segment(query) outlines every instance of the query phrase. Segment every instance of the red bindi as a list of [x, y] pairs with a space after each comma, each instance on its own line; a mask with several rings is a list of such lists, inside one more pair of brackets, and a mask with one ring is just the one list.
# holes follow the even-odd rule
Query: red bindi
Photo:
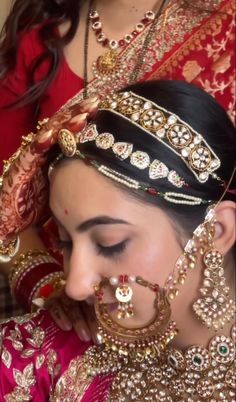
[[68, 215], [68, 210], [66, 208], [64, 211], [65, 215]]

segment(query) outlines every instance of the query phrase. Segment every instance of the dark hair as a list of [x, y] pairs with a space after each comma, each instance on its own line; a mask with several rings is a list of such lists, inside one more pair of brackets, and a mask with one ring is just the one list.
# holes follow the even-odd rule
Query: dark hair
[[[179, 192], [211, 201], [212, 204], [220, 199], [224, 191], [222, 183], [210, 177], [206, 183], [200, 183], [179, 156], [159, 141], [131, 122], [111, 111], [100, 110], [94, 120], [99, 133], [110, 132], [114, 135], [116, 142], [131, 142], [134, 146], [133, 150], [140, 150], [148, 153], [151, 160], [157, 159], [165, 163], [169, 169], [176, 170], [189, 186], [180, 188], [175, 187], [166, 179], [150, 180], [147, 169], [141, 170], [133, 166], [126, 160], [122, 161], [111, 151], [105, 151], [95, 146], [93, 141], [80, 145], [81, 152], [93, 158], [99, 162], [150, 187], [155, 187], [161, 192]], [[145, 98], [154, 102], [169, 111], [177, 115], [194, 129], [201, 134], [221, 161], [221, 165], [216, 174], [227, 184], [235, 167], [235, 129], [225, 110], [207, 93], [193, 85], [182, 81], [150, 81], [131, 86], [127, 89]], [[167, 210], [178, 220], [187, 231], [191, 232], [203, 218], [207, 205], [192, 206], [170, 203], [160, 198], [141, 191], [136, 191], [135, 196], [147, 202], [158, 205]], [[225, 199], [233, 199], [232, 193], [226, 193]], [[235, 178], [230, 187], [235, 189]], [[133, 190], [127, 190], [134, 194]]]
[[[29, 82], [30, 86], [28, 91], [21, 97], [19, 102], [17, 102], [19, 106], [28, 103], [33, 103], [39, 99], [55, 76], [61, 60], [63, 47], [73, 39], [77, 29], [79, 21], [79, 14], [81, 3], [85, 0], [16, 0], [2, 30], [0, 48], [0, 76], [4, 77], [9, 70], [14, 70], [16, 64], [16, 60], [20, 33], [40, 24], [39, 34], [41, 38], [46, 50], [36, 59], [31, 67]], [[45, 59], [50, 59], [50, 69], [47, 75], [39, 82], [34, 82], [34, 78], [35, 72]], [[60, 37], [56, 34], [56, 28], [64, 21], [68, 21], [71, 24], [64, 36]]]

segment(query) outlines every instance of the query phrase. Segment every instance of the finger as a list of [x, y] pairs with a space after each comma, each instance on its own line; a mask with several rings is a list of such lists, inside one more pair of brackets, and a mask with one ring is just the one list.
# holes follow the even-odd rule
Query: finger
[[50, 149], [51, 146], [56, 142], [57, 136], [55, 135], [55, 131], [52, 129], [51, 129], [44, 131], [40, 132], [38, 136], [36, 137], [34, 142], [33, 145], [36, 152], [40, 154], [40, 153], [45, 152]]
[[72, 324], [70, 320], [67, 317], [61, 305], [57, 302], [56, 302], [50, 306], [49, 310], [52, 317], [59, 327], [63, 330], [68, 331], [72, 329]]
[[80, 131], [86, 126], [87, 122], [88, 113], [83, 113], [75, 116], [66, 123], [65, 126], [67, 129], [73, 132], [77, 132]]
[[86, 319], [83, 314], [81, 310], [81, 306], [78, 302], [68, 313], [72, 323], [74, 329], [81, 341], [89, 342], [92, 338], [91, 339], [91, 334], [88, 326], [86, 322]]
[[90, 118], [91, 118], [96, 114], [99, 104], [100, 101], [99, 100], [97, 97], [93, 97], [93, 98], [88, 99], [83, 102], [80, 106], [81, 112], [85, 112], [89, 113]]
[[100, 340], [98, 336], [98, 324], [95, 313], [94, 306], [92, 305], [88, 305], [87, 303], [83, 303], [81, 307], [83, 314], [86, 320], [86, 323], [88, 327], [92, 339], [95, 344], [99, 344], [100, 342]]

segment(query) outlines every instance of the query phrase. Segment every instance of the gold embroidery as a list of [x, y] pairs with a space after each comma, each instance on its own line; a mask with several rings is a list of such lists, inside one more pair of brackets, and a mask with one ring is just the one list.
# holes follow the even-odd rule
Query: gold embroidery
[[36, 362], [36, 369], [40, 369], [43, 364], [45, 360], [45, 355], [41, 354], [38, 356], [37, 355]]
[[187, 82], [191, 82], [192, 81], [201, 73], [202, 69], [201, 67], [196, 60], [190, 60], [186, 62], [183, 67], [183, 75]]
[[[200, 86], [213, 96], [223, 95], [228, 87], [229, 89], [230, 101], [228, 101], [228, 112], [233, 121], [235, 113], [234, 107], [235, 103], [234, 78], [233, 74], [226, 76], [217, 76], [218, 73], [225, 73], [233, 62], [232, 58], [233, 54], [225, 50], [228, 42], [234, 37], [235, 25], [235, 21], [232, 17], [235, 12], [235, 2], [229, 1], [218, 9], [220, 11], [212, 15], [204, 24], [200, 26], [198, 30], [181, 44], [162, 64], [152, 73], [148, 79], [154, 79], [175, 78], [177, 68], [177, 75], [180, 80], [182, 74], [187, 81], [195, 80], [194, 82], [200, 84]], [[192, 51], [204, 52], [207, 59], [207, 66], [204, 62], [203, 69], [199, 71], [199, 75], [195, 76], [197, 69], [191, 70], [191, 63], [198, 60], [189, 60], [182, 66], [183, 60], [190, 55]], [[227, 31], [223, 33], [222, 23], [230, 16], [230, 21], [227, 27]], [[210, 42], [204, 43], [208, 35], [210, 38]], [[202, 78], [200, 73], [206, 74], [208, 78]], [[222, 32], [222, 39], [216, 36]], [[210, 59], [212, 59], [212, 65], [209, 67]], [[221, 59], [220, 55], [225, 53]], [[201, 58], [201, 54], [198, 56]]]
[[3, 362], [6, 366], [9, 369], [11, 365], [12, 361], [12, 356], [10, 352], [4, 347], [3, 347], [2, 351], [1, 358]]
[[8, 394], [4, 396], [6, 402], [23, 402], [32, 401], [32, 398], [28, 390], [20, 388], [21, 387], [15, 387], [14, 391], [9, 394]]
[[33, 373], [34, 365], [31, 363], [25, 367], [23, 371], [17, 370], [18, 369], [13, 369], [13, 374], [15, 381], [17, 385], [12, 392], [8, 394], [4, 397], [7, 402], [15, 402], [17, 401], [22, 402], [29, 401], [32, 399], [30, 394], [29, 392], [29, 388], [36, 383], [36, 379]]
[[80, 402], [93, 379], [87, 375], [86, 367], [83, 363], [83, 357], [71, 360], [69, 367], [66, 371], [60, 378], [57, 383], [53, 395], [50, 400], [50, 402], [67, 402], [73, 401]]
[[52, 349], [50, 349], [48, 355], [47, 359], [47, 363], [48, 371], [52, 378], [53, 379], [55, 375], [58, 375], [61, 369], [61, 365], [59, 364], [57, 364], [58, 357], [56, 352]]

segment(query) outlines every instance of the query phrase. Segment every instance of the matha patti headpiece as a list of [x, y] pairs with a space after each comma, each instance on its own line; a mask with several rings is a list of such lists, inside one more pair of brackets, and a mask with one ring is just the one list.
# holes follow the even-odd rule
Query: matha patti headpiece
[[[220, 167], [221, 163], [217, 156], [201, 135], [176, 115], [152, 102], [132, 92], [121, 92], [111, 96], [100, 102], [99, 110], [107, 110], [120, 116], [134, 124], [156, 139], [166, 146], [183, 160], [186, 165], [192, 172], [199, 182], [204, 183], [211, 177], [217, 180], [224, 186], [223, 180], [214, 172]], [[76, 156], [88, 162], [103, 174], [108, 177], [131, 188], [144, 190], [152, 195], [157, 195], [172, 203], [180, 204], [193, 205], [208, 204], [212, 200], [207, 200], [187, 194], [176, 192], [161, 192], [157, 188], [148, 186], [144, 183], [141, 183], [108, 167], [86, 157], [79, 148], [79, 144], [93, 141], [98, 148], [111, 151], [122, 160], [128, 160], [128, 162], [139, 169], [149, 169], [149, 178], [153, 180], [162, 178], [166, 178], [172, 185], [179, 188], [188, 186], [184, 179], [174, 170], [170, 170], [166, 164], [157, 159], [152, 160], [147, 152], [134, 149], [134, 144], [127, 142], [115, 142], [114, 134], [108, 133], [98, 133], [95, 124], [91, 124], [75, 135], [68, 130], [62, 129], [58, 137], [58, 142], [64, 155], [68, 157]]]
[[122, 160], [129, 160], [130, 164], [136, 167], [141, 170], [149, 168], [149, 178], [153, 180], [164, 178], [167, 178], [168, 181], [176, 187], [180, 188], [187, 185], [182, 177], [181, 178], [177, 172], [168, 168], [166, 164], [157, 159], [151, 160], [151, 159], [148, 153], [138, 150], [133, 151], [133, 144], [126, 142], [115, 142], [114, 134], [108, 133], [98, 133], [97, 129], [95, 124], [90, 124], [79, 134], [77, 140], [79, 144], [94, 141], [98, 148], [106, 150], [110, 149], [116, 156]]
[[169, 149], [180, 157], [195, 176], [199, 182], [203, 183], [207, 181], [210, 176], [224, 183], [214, 172], [220, 167], [221, 163], [219, 159], [209, 145], [204, 139], [201, 134], [196, 131], [190, 126], [176, 115], [168, 111], [162, 107], [130, 91], [128, 92], [122, 92], [114, 94], [102, 101], [99, 106], [99, 110], [108, 110], [128, 120], [168, 147]]

